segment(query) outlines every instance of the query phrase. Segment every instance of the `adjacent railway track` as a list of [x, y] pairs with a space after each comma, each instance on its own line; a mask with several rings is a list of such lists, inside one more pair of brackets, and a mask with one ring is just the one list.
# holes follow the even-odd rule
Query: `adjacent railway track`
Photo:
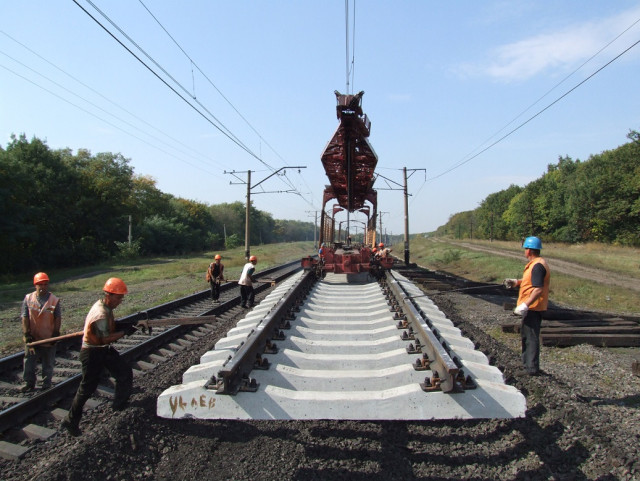
[[[53, 387], [47, 390], [38, 390], [28, 393], [19, 392], [22, 382], [21, 370], [24, 351], [0, 359], [0, 432], [2, 436], [0, 443], [0, 455], [11, 458], [23, 455], [25, 451], [18, 443], [25, 437], [42, 439], [52, 436], [57, 431], [57, 421], [66, 415], [66, 409], [81, 380], [81, 367], [78, 359], [81, 337], [76, 337], [58, 342]], [[145, 333], [141, 330], [134, 335], [121, 339], [114, 345], [125, 359], [132, 364], [136, 375], [173, 356], [176, 351], [187, 349], [191, 341], [206, 335], [211, 326], [203, 321], [203, 325], [169, 325], [155, 328]], [[117, 324], [143, 323], [148, 320], [167, 320], [184, 317], [203, 317], [210, 322], [212, 315], [220, 319], [236, 316], [245, 310], [241, 309], [236, 282], [222, 284], [219, 303], [212, 303], [207, 290], [182, 298], [118, 319]], [[260, 282], [255, 288], [259, 300], [272, 288], [271, 279], [279, 283], [301, 269], [297, 261], [257, 273], [258, 277], [268, 277], [269, 282]], [[105, 377], [89, 407], [97, 405], [112, 396], [113, 386], [110, 379]]]

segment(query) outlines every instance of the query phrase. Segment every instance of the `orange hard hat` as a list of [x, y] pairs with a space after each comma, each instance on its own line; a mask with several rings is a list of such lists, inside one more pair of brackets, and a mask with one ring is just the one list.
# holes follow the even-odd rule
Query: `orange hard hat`
[[39, 283], [49, 282], [50, 280], [47, 274], [43, 272], [40, 272], [36, 274], [35, 273], [33, 281], [34, 285], [41, 284]]
[[379, 243], [378, 247], [383, 248], [384, 246], [384, 244], [383, 243]]
[[372, 250], [372, 252], [375, 252], [373, 253], [377, 252], [377, 248], [374, 247]]
[[258, 259], [257, 258], [255, 255], [251, 255], [253, 256], [250, 256], [249, 261], [251, 262], [256, 261], [256, 263]]
[[107, 280], [103, 288], [103, 291], [113, 294], [118, 294], [123, 295], [128, 293], [127, 287], [123, 280], [113, 277]]
[[215, 260], [219, 260], [221, 259], [221, 255], [215, 255], [214, 261]]

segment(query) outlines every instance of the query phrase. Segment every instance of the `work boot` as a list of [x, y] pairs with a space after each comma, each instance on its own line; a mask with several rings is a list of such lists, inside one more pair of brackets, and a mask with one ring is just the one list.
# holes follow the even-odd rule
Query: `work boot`
[[81, 435], [81, 430], [80, 430], [78, 425], [69, 420], [67, 416], [62, 420], [61, 426], [68, 431], [71, 436], [76, 437]]
[[52, 386], [52, 384], [50, 383], [45, 383], [42, 385], [42, 389], [43, 391], [46, 390], [50, 389]]
[[35, 386], [31, 384], [27, 383], [20, 388], [20, 392], [26, 393], [31, 392], [35, 390]]

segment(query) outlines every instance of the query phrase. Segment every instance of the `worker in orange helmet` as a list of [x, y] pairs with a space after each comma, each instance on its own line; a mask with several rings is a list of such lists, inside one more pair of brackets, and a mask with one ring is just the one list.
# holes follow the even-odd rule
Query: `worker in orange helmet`
[[219, 298], [220, 290], [220, 284], [225, 281], [223, 273], [224, 269], [224, 265], [221, 263], [222, 255], [215, 255], [214, 260], [209, 266], [207, 276], [210, 284], [211, 294], [211, 300], [217, 303]]
[[252, 255], [244, 266], [238, 283], [240, 287], [241, 305], [242, 308], [251, 308], [254, 304], [255, 295], [253, 287], [253, 282], [257, 282], [254, 276], [256, 264], [258, 260], [256, 256]]
[[119, 306], [128, 290], [126, 284], [121, 279], [113, 277], [107, 280], [103, 288], [104, 297], [96, 302], [89, 312], [85, 320], [83, 340], [79, 358], [82, 365], [82, 379], [67, 416], [62, 422], [62, 426], [68, 430], [71, 435], [76, 436], [81, 434], [79, 426], [84, 404], [95, 391], [98, 385], [103, 369], [107, 369], [116, 381], [113, 409], [117, 411], [124, 409], [128, 402], [132, 387], [133, 374], [130, 366], [121, 358], [119, 353], [111, 344], [119, 339], [136, 331], [135, 327], [131, 327], [126, 331], [116, 331], [115, 319], [113, 310]]
[[25, 384], [21, 387], [21, 392], [29, 392], [35, 390], [36, 380], [36, 366], [39, 357], [42, 363], [42, 390], [51, 389], [55, 361], [56, 347], [55, 342], [28, 348], [26, 344], [59, 336], [61, 324], [61, 309], [60, 300], [49, 291], [49, 276], [42, 271], [34, 275], [33, 281], [35, 291], [25, 296], [22, 305], [21, 314], [23, 337], [25, 343], [25, 352], [23, 370], [23, 377]]
[[386, 258], [391, 252], [393, 250], [389, 248], [385, 248], [384, 243], [380, 242], [378, 246], [378, 251], [377, 255], [380, 257], [384, 257]]

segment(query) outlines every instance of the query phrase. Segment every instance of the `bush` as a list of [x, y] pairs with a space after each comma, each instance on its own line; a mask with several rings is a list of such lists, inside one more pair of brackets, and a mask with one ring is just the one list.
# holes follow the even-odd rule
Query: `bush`
[[449, 264], [460, 260], [461, 256], [461, 251], [460, 251], [456, 249], [447, 249], [444, 254], [444, 257], [442, 261], [445, 264]]
[[222, 235], [215, 233], [208, 232], [206, 239], [206, 250], [221, 250], [225, 248], [224, 239]]
[[242, 240], [237, 234], [233, 234], [229, 236], [228, 235], [226, 242], [226, 249], [233, 249], [242, 245]]
[[114, 241], [118, 251], [115, 256], [118, 259], [128, 260], [138, 258], [140, 254], [141, 248], [141, 243], [140, 238], [130, 243], [126, 242], [122, 242]]

